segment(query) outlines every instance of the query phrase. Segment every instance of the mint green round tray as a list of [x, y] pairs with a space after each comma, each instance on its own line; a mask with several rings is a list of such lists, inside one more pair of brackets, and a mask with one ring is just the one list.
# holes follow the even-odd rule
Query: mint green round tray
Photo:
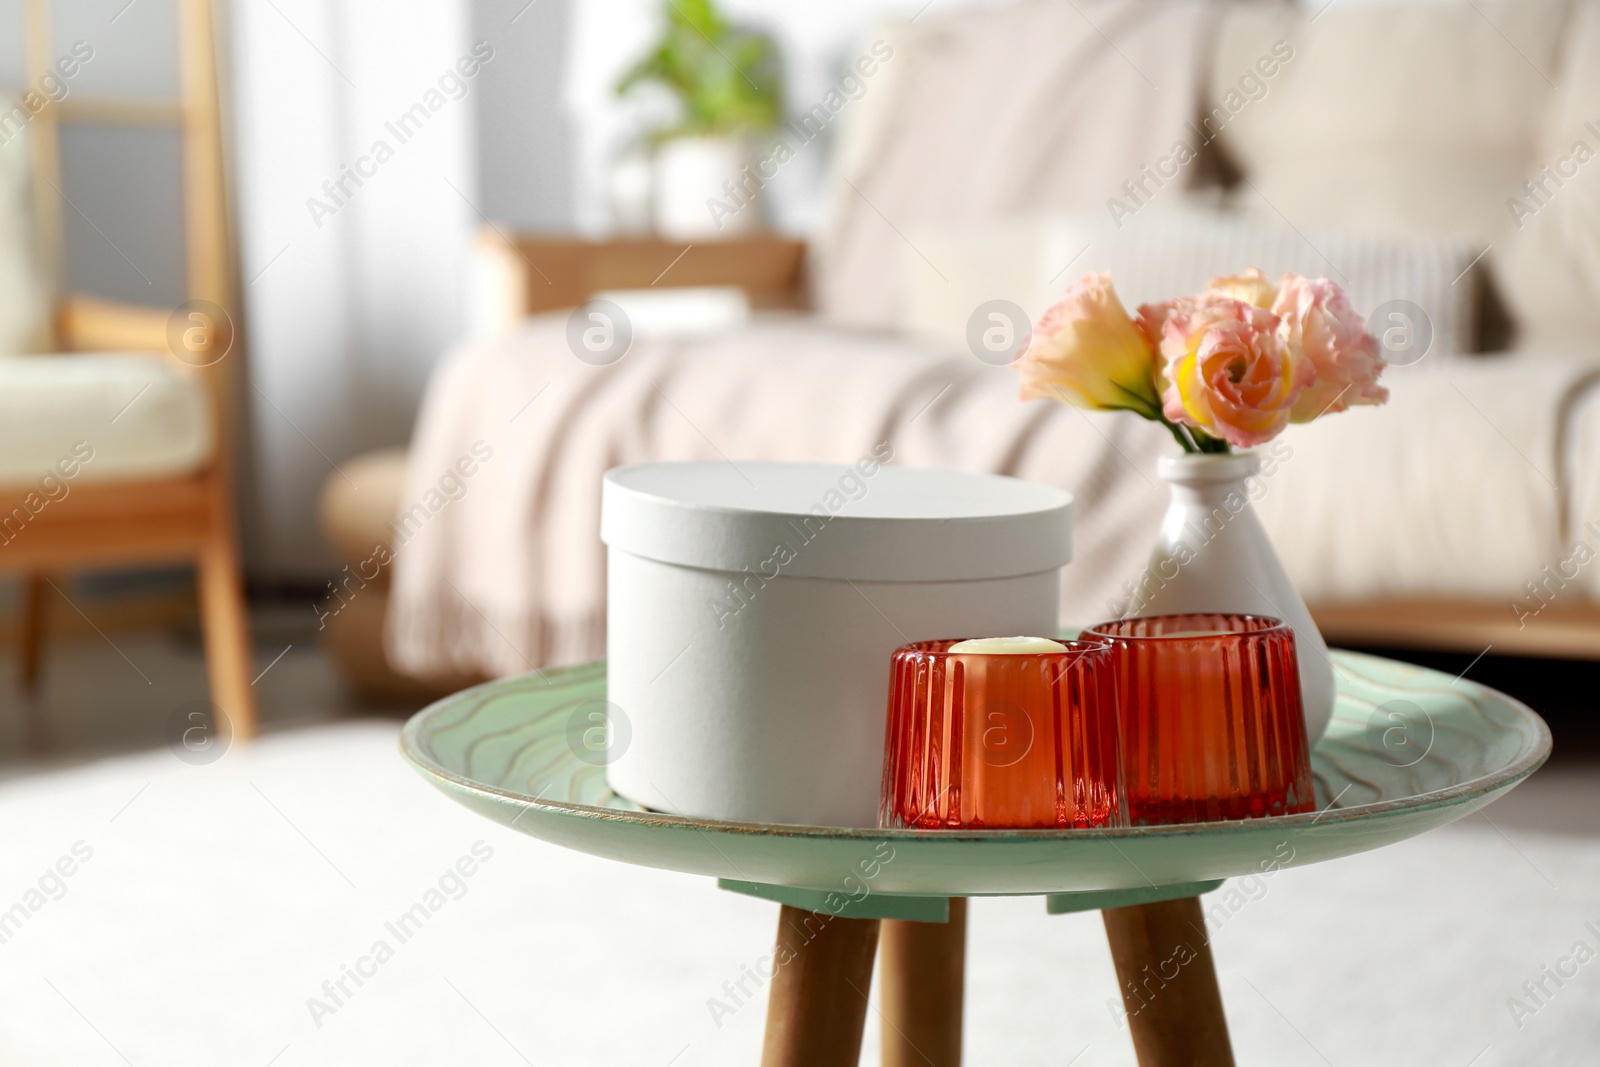
[[577, 706], [605, 698], [603, 662], [527, 675], [467, 689], [419, 712], [403, 727], [402, 755], [439, 789], [476, 812], [543, 840], [617, 861], [716, 877], [730, 887], [794, 903], [835, 898], [844, 906], [870, 895], [932, 899], [975, 895], [1082, 894], [1083, 906], [1106, 906], [1097, 893], [1122, 904], [1174, 895], [1169, 886], [1204, 892], [1222, 879], [1342, 857], [1391, 844], [1454, 821], [1502, 795], [1539, 767], [1551, 751], [1550, 733], [1540, 717], [1518, 701], [1478, 684], [1396, 661], [1335, 651], [1338, 697], [1332, 725], [1312, 754], [1319, 811], [1296, 815], [1178, 826], [1066, 831], [909, 831], [725, 822], [649, 812], [609, 790], [602, 767], [583, 761], [569, 741], [569, 723]]

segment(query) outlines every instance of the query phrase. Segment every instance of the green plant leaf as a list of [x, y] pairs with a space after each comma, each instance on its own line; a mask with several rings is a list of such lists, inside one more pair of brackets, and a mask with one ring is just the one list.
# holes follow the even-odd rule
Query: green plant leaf
[[763, 32], [734, 26], [722, 17], [711, 0], [664, 0], [664, 30], [657, 45], [624, 73], [616, 85], [617, 95], [626, 97], [647, 84], [663, 87], [676, 97], [682, 109], [677, 124], [657, 132], [656, 137], [685, 135], [734, 136], [774, 129], [781, 121], [783, 110], [783, 76], [781, 59], [775, 39]]

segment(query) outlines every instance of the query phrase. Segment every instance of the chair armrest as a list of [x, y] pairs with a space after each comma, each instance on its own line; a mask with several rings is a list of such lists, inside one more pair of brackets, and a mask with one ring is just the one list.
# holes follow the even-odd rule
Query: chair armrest
[[124, 304], [78, 296], [67, 296], [57, 304], [55, 319], [57, 343], [64, 351], [168, 351], [167, 331], [170, 309]]

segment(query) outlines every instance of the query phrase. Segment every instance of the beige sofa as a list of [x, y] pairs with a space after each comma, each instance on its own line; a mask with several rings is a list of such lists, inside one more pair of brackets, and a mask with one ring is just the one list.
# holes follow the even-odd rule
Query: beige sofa
[[[1600, 3], [1535, 1], [1512, 4], [1376, 3], [1330, 5], [1320, 11], [1276, 4], [1232, 4], [1216, 9], [1194, 124], [1203, 158], [1168, 189], [1148, 181], [1117, 197], [1138, 211], [1133, 226], [1121, 226], [1106, 195], [964, 208], [957, 179], [943, 202], [931, 194], [896, 202], [884, 176], [906, 162], [891, 156], [911, 125], [947, 122], [943, 114], [919, 114], [911, 62], [889, 70], [841, 121], [834, 180], [836, 204], [804, 275], [791, 243], [766, 239], [706, 246], [663, 276], [683, 248], [658, 242], [508, 241], [488, 231], [480, 247], [484, 331], [508, 326], [535, 311], [572, 305], [597, 289], [722, 283], [747, 285], [760, 305], [813, 303], [825, 318], [959, 348], [968, 308], [1002, 295], [1035, 313], [1068, 268], [1041, 284], [1044, 263], [1066, 262], [1075, 274], [1105, 256], [1137, 285], [1240, 264], [1205, 258], [1206, 248], [1276, 249], [1271, 231], [1290, 234], [1311, 272], [1335, 250], [1348, 286], [1426, 274], [1416, 291], [1448, 344], [1405, 374], [1478, 373], [1484, 360], [1550, 360], [1589, 353], [1600, 299], [1600, 166], [1576, 161], [1578, 143], [1600, 147], [1600, 112], [1586, 114], [1600, 70]], [[1517, 619], [1514, 585], [1493, 596], [1464, 574], [1461, 589], [1351, 598], [1310, 588], [1314, 611], [1332, 641], [1600, 658], [1600, 608], [1582, 591], [1565, 592], [1530, 621]], [[398, 507], [403, 458], [396, 454], [370, 460], [375, 476], [394, 492], [357, 494], [330, 480], [323, 511], [330, 538], [353, 563], [372, 554], [370, 542]], [[336, 659], [362, 668], [367, 685], [400, 685], [382, 664], [382, 577], [363, 595], [364, 607], [328, 619]], [[1574, 420], [1555, 433], [1556, 464], [1584, 468], [1594, 425], [1581, 366], [1566, 393], [1527, 391], [1530, 420]], [[1504, 568], [1536, 582], [1594, 500], [1584, 484], [1563, 475], [1553, 521]], [[989, 31], [1060, 15], [1039, 3], [889, 29], [913, 57], [920, 46], [970, 40], [973, 24]], [[1138, 240], [1113, 235], [1074, 265], [1079, 233], [1100, 234], [1109, 219]], [[1430, 447], [1441, 470], [1450, 469], [1449, 443], [1413, 437], [1404, 447]], [[1175, 234], [1201, 232], [1176, 268], [1169, 253]], [[1508, 346], [1515, 355], [1470, 356], [1472, 349]], [[1551, 482], [1532, 461], [1525, 479]], [[1220, 225], [1227, 232], [1221, 246], [1205, 235]]]

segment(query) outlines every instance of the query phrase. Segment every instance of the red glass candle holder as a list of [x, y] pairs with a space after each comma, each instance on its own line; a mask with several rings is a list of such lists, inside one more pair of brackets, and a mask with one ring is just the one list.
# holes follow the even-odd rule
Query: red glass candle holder
[[1312, 810], [1314, 797], [1293, 630], [1279, 619], [1235, 614], [1190, 614], [1124, 619], [1089, 627], [1082, 636], [1111, 641], [1121, 720], [1122, 758], [1129, 816], [1134, 825], [1244, 819]]
[[946, 640], [903, 645], [892, 656], [880, 826], [917, 829], [1078, 828], [1127, 825], [1120, 779], [1115, 693], [1109, 645], [1102, 641], [1065, 642], [1066, 650], [1026, 654], [950, 653], [955, 641]]

